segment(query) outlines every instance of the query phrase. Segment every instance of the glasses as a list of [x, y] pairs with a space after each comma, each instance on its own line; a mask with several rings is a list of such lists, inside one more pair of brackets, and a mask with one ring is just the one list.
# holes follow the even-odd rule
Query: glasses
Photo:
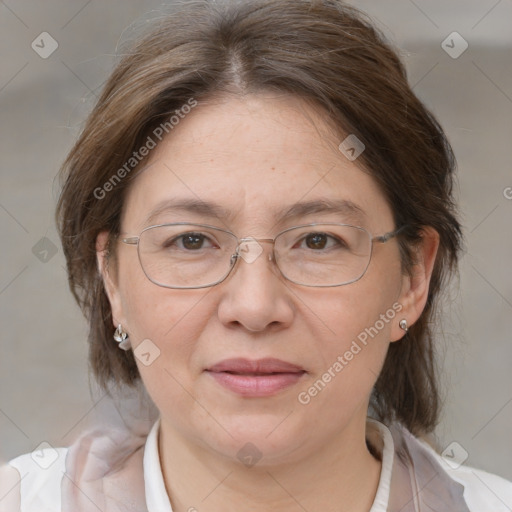
[[239, 239], [231, 232], [212, 225], [183, 222], [156, 225], [145, 228], [138, 237], [128, 237], [120, 239], [123, 243], [137, 246], [140, 264], [147, 278], [156, 285], [169, 288], [186, 289], [211, 287], [224, 281], [232, 271], [240, 258], [250, 264], [264, 252], [261, 243], [272, 243], [274, 248], [268, 259], [273, 260], [283, 277], [295, 284], [312, 287], [331, 287], [345, 285], [359, 280], [365, 274], [370, 262], [374, 242], [384, 243], [397, 235], [405, 226], [379, 236], [372, 236], [364, 227], [335, 223], [315, 223], [288, 228], [276, 235], [275, 239], [257, 239], [249, 237]]

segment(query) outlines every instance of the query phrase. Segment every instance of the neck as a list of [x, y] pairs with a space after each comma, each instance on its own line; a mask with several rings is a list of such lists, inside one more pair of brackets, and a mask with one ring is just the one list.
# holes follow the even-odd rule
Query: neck
[[280, 463], [264, 463], [265, 457], [252, 467], [246, 467], [237, 460], [229, 459], [186, 438], [162, 421], [160, 429], [159, 449], [164, 479], [174, 512], [227, 512], [243, 510], [249, 512], [265, 510], [295, 511], [300, 510], [334, 512], [368, 512], [371, 508], [380, 479], [381, 463], [370, 454], [365, 443], [365, 416], [346, 427], [330, 439], [326, 440], [308, 456], [292, 462]]

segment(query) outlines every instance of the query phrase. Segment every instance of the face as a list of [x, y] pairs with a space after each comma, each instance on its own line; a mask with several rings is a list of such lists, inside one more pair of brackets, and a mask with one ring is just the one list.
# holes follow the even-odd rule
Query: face
[[[286, 280], [269, 257], [271, 245], [262, 243], [263, 253], [250, 263], [242, 259], [224, 282], [209, 288], [181, 290], [161, 287], [148, 280], [140, 265], [135, 245], [118, 244], [116, 274], [105, 278], [116, 326], [120, 322], [128, 333], [134, 350], [144, 341], [144, 359], [136, 359], [144, 385], [161, 413], [162, 429], [168, 429], [213, 452], [232, 457], [249, 440], [267, 456], [267, 461], [290, 460], [312, 453], [345, 430], [364, 424], [370, 393], [381, 369], [389, 343], [404, 335], [397, 323], [410, 312], [409, 281], [402, 273], [397, 242], [394, 238], [384, 244], [374, 243], [371, 262], [363, 278], [351, 284], [327, 288], [304, 287]], [[241, 99], [227, 98], [198, 106], [153, 150], [147, 168], [134, 180], [125, 202], [121, 226], [124, 236], [137, 236], [146, 226], [164, 223], [187, 222], [215, 225], [241, 237], [272, 238], [287, 227], [318, 222], [336, 222], [360, 225], [376, 236], [395, 229], [390, 208], [374, 180], [336, 149], [342, 139], [331, 133], [315, 110], [295, 98], [261, 95]], [[261, 395], [225, 386], [234, 376], [214, 375], [210, 368], [231, 357], [254, 361], [272, 357], [295, 365], [303, 371], [279, 375]], [[347, 200], [362, 210], [356, 218], [348, 212], [318, 212], [284, 220], [275, 213], [298, 203], [316, 200]], [[229, 216], [211, 216], [201, 212], [172, 209], [172, 203], [186, 198], [219, 204]]]

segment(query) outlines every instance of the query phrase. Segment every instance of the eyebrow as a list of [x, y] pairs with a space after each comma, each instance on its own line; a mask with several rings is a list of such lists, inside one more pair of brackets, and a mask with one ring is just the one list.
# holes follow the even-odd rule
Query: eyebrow
[[[337, 214], [343, 217], [343, 220], [348, 220], [360, 223], [367, 218], [363, 209], [352, 201], [344, 199], [320, 199], [296, 203], [282, 208], [274, 212], [274, 220], [282, 223], [302, 217], [315, 214]], [[180, 212], [192, 214], [199, 216], [222, 219], [229, 222], [234, 220], [237, 216], [236, 212], [227, 209], [215, 202], [199, 200], [192, 198], [170, 198], [159, 203], [149, 214], [144, 223], [148, 225], [154, 222], [156, 218], [165, 213], [173, 213]]]

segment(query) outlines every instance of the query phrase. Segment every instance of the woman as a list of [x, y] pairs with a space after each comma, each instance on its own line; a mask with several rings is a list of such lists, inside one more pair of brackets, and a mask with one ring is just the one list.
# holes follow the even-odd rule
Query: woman
[[[512, 483], [461, 464], [456, 453], [443, 459], [424, 439], [435, 428], [440, 412], [432, 332], [438, 298], [458, 260], [462, 236], [451, 194], [454, 160], [443, 130], [411, 91], [397, 56], [362, 14], [338, 1], [257, 0], [246, 3], [187, 1], [177, 5], [127, 52], [110, 78], [79, 139], [63, 166], [64, 184], [57, 215], [72, 291], [90, 322], [90, 362], [96, 378], [103, 387], [141, 387], [155, 405], [159, 416], [147, 431], [107, 430], [86, 433], [69, 448], [18, 457], [4, 470], [5, 510], [198, 511], [238, 510], [441, 511], [511, 510]], [[34, 463], [36, 456], [48, 462], [46, 470]]]

